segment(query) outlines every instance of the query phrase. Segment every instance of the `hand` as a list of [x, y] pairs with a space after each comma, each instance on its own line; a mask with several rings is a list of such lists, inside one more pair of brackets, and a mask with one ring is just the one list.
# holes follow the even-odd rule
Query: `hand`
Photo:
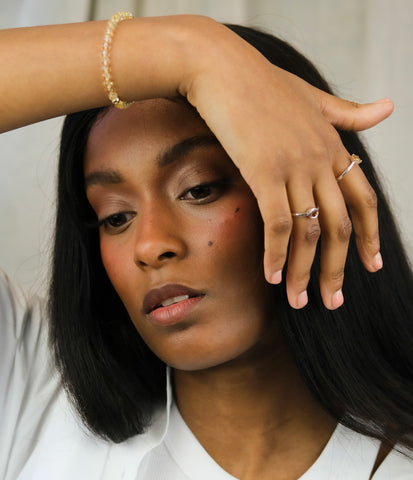
[[[286, 283], [289, 303], [297, 309], [307, 303], [306, 290], [317, 241], [321, 231], [322, 252], [320, 286], [322, 298], [327, 308], [334, 309], [342, 304], [341, 287], [351, 225], [347, 212], [346, 202], [350, 210], [361, 260], [369, 271], [375, 271], [381, 267], [374, 193], [358, 166], [351, 171], [351, 183], [347, 178], [338, 184], [335, 179], [349, 164], [349, 153], [345, 150], [333, 126], [357, 130], [371, 127], [392, 113], [393, 103], [388, 101], [365, 105], [357, 105], [321, 92], [297, 77], [271, 64], [251, 46], [226, 27], [206, 17], [189, 16], [142, 18], [122, 23], [116, 34], [116, 41], [112, 55], [112, 65], [120, 97], [126, 100], [166, 97], [182, 94], [194, 105], [238, 167], [257, 198], [265, 226], [265, 247], [264, 266], [266, 277], [270, 283], [279, 283], [290, 243]], [[101, 81], [100, 63], [96, 61], [106, 22], [5, 30], [0, 31], [0, 60], [9, 67], [0, 71], [0, 88], [8, 93], [0, 107], [0, 131], [5, 131], [54, 116], [104, 105], [108, 103]], [[291, 216], [291, 212], [302, 212], [316, 205], [320, 207], [320, 217], [316, 220]], [[20, 61], [28, 46], [37, 54]]]
[[[360, 257], [367, 270], [374, 272], [382, 267], [379, 242], [377, 212], [374, 192], [359, 167], [353, 168], [350, 182], [348, 177], [338, 184], [335, 178], [344, 171], [351, 161], [333, 125], [343, 129], [361, 130], [373, 126], [392, 113], [393, 103], [386, 99], [372, 104], [360, 105], [345, 101], [314, 88], [299, 78], [270, 64], [247, 45], [241, 54], [228, 38], [221, 46], [220, 54], [214, 57], [216, 69], [201, 68], [190, 84], [183, 87], [184, 92], [206, 121], [241, 172], [257, 198], [265, 226], [265, 248], [264, 267], [267, 280], [275, 284], [280, 283], [289, 242], [290, 246], [286, 278], [289, 303], [295, 308], [302, 308], [307, 302], [306, 289], [318, 239], [321, 232], [321, 265], [320, 288], [324, 304], [328, 309], [335, 309], [343, 303], [342, 285], [349, 238], [353, 225]], [[316, 205], [321, 209], [318, 220], [292, 216], [290, 212], [303, 212]], [[225, 43], [229, 56], [234, 62], [217, 65], [225, 55], [221, 48]], [[347, 212], [346, 203], [351, 213], [351, 222]]]

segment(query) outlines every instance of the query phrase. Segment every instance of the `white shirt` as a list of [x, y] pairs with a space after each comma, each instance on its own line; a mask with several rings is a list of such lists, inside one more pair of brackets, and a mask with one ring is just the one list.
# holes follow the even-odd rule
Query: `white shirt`
[[[158, 411], [151, 427], [145, 434], [134, 437], [120, 444], [103, 441], [87, 431], [71, 406], [61, 384], [48, 348], [46, 317], [43, 304], [38, 299], [28, 297], [0, 272], [0, 480], [215, 480], [236, 480], [216, 463], [203, 448], [186, 425], [173, 402], [169, 380], [167, 386], [167, 401], [165, 407]], [[379, 443], [338, 425], [330, 440], [318, 459], [299, 480], [368, 480], [379, 448]], [[374, 480], [413, 480], [413, 461], [394, 451], [387, 457], [374, 476]]]

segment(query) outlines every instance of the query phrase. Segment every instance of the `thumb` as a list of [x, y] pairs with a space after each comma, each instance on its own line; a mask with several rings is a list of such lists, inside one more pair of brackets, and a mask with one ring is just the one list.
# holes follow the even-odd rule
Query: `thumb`
[[319, 100], [320, 109], [323, 115], [336, 127], [345, 130], [360, 131], [372, 127], [391, 115], [394, 109], [394, 104], [390, 99], [386, 98], [376, 101], [372, 103], [360, 104], [346, 100], [340, 98], [317, 89], [318, 91], [316, 95]]

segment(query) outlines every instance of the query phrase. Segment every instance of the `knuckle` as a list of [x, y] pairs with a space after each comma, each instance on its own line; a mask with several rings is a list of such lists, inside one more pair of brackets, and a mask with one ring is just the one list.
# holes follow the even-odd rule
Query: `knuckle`
[[268, 252], [269, 259], [269, 263], [272, 267], [277, 269], [282, 268], [286, 260], [286, 252], [275, 252], [271, 251], [273, 252]]
[[366, 204], [369, 209], [377, 209], [377, 196], [373, 188], [371, 186], [366, 193], [364, 199], [365, 204]]
[[341, 269], [338, 269], [328, 273], [325, 277], [327, 281], [328, 281], [341, 284], [343, 282], [344, 276], [344, 268], [339, 268]]
[[299, 290], [307, 285], [310, 277], [310, 270], [302, 270], [302, 271], [291, 273], [289, 273], [287, 279], [288, 283], [294, 284]]
[[265, 253], [264, 258], [266, 266], [267, 267], [272, 270], [277, 271], [283, 268], [287, 258], [287, 247], [284, 249], [277, 246], [279, 248], [273, 248], [269, 246], [265, 246]]
[[350, 238], [352, 231], [352, 224], [350, 218], [346, 215], [342, 220], [338, 226], [337, 231], [337, 237], [340, 242], [348, 242]]
[[304, 236], [305, 242], [312, 245], [316, 243], [320, 237], [321, 231], [320, 226], [318, 222], [317, 222], [308, 226], [305, 232]]
[[379, 249], [380, 242], [378, 232], [374, 233], [376, 234], [370, 235], [365, 235], [362, 240], [365, 247], [369, 250], [375, 251]]
[[270, 220], [269, 227], [270, 232], [276, 235], [285, 235], [290, 233], [292, 228], [292, 220], [291, 215], [280, 215]]
[[324, 143], [322, 142], [314, 142], [312, 146], [312, 152], [311, 152], [314, 157], [319, 159], [322, 160], [328, 161], [328, 160], [330, 156], [329, 146], [328, 145], [333, 143], [331, 139], [327, 139], [329, 140]]

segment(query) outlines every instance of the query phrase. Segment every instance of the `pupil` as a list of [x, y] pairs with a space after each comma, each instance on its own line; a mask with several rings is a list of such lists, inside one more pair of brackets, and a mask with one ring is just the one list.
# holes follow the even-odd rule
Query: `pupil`
[[113, 215], [110, 220], [110, 224], [115, 227], [121, 225], [123, 220], [123, 215]]
[[192, 193], [195, 198], [199, 198], [208, 195], [209, 191], [209, 188], [204, 186], [199, 186], [194, 188]]

